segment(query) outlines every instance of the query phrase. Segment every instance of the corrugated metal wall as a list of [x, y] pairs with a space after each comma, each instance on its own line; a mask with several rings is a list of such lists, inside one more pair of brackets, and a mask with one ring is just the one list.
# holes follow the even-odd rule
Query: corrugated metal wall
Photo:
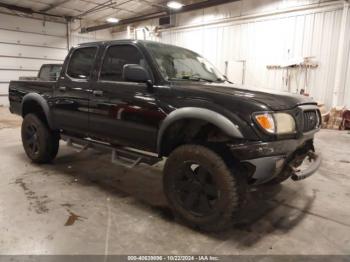
[[[233, 62], [240, 60], [246, 60], [245, 81], [245, 88], [267, 88], [273, 90], [287, 90], [287, 86], [283, 80], [286, 75], [286, 70], [278, 69], [267, 69], [266, 65], [273, 64], [281, 64], [293, 58], [311, 56], [319, 64], [318, 68], [308, 70], [308, 80], [305, 85], [305, 72], [298, 69], [293, 70], [290, 83], [290, 91], [295, 92], [306, 86], [306, 90], [316, 100], [331, 106], [334, 86], [338, 44], [342, 14], [342, 5], [337, 4], [326, 8], [316, 8], [274, 15], [269, 15], [257, 18], [239, 19], [232, 21], [203, 26], [199, 25], [191, 26], [191, 23], [204, 23], [206, 14], [203, 12], [199, 17], [193, 14], [183, 14], [179, 22], [180, 28], [166, 30], [161, 33], [160, 41], [186, 47], [196, 51], [209, 59], [223, 72], [225, 71], [225, 61]], [[348, 73], [346, 95], [343, 102], [349, 104], [346, 100], [350, 98], [349, 90], [350, 78]], [[219, 15], [214, 10], [214, 17]], [[236, 8], [242, 7], [236, 4]]]
[[348, 9], [348, 15], [347, 19], [345, 35], [344, 48], [344, 63], [345, 63], [343, 72], [341, 73], [345, 76], [341, 78], [341, 83], [338, 104], [343, 105], [345, 105], [349, 110], [350, 108], [350, 9]]
[[4, 14], [0, 14], [0, 104], [8, 104], [8, 99], [7, 95], [8, 91], [8, 84], [10, 80], [18, 79], [21, 76], [36, 76], [41, 65], [45, 63], [62, 63], [67, 53], [67, 29], [66, 24], [50, 22]]
[[[271, 0], [243, 0], [227, 4], [179, 14], [176, 15], [176, 27], [163, 30], [156, 40], [151, 34], [147, 39], [183, 46], [198, 52], [214, 63], [222, 72], [226, 71], [229, 77], [239, 83], [244, 79], [244, 88], [251, 88], [288, 91], [295, 93], [303, 89], [318, 101], [325, 104], [329, 109], [333, 104], [350, 106], [350, 58], [349, 54], [350, 40], [350, 16], [349, 5], [343, 1], [321, 0], [283, 0], [279, 1]], [[301, 59], [305, 57], [314, 57], [311, 59], [319, 65], [316, 69], [309, 69], [306, 76], [305, 69], [295, 69], [289, 70], [290, 80], [288, 85], [286, 81], [287, 69], [267, 69], [267, 65], [281, 65], [296, 59]], [[344, 33], [345, 37], [343, 44], [339, 44], [342, 18], [344, 5], [348, 11], [347, 22]], [[156, 23], [153, 19], [133, 26], [137, 28], [147, 27], [152, 28]], [[114, 39], [125, 38], [127, 32], [117, 32], [113, 34]], [[343, 61], [339, 62], [338, 48], [344, 49], [341, 55]], [[335, 79], [338, 71], [339, 79]], [[335, 88], [338, 83], [339, 89]]]
[[[213, 62], [222, 72], [228, 69], [228, 75], [236, 79], [239, 75], [243, 78], [243, 67], [240, 61], [245, 60], [245, 77], [244, 88], [266, 88], [273, 90], [288, 90], [295, 92], [306, 86], [306, 91], [310, 93], [314, 98], [330, 107], [334, 96], [336, 70], [341, 66], [341, 72], [337, 103], [346, 105], [350, 107], [350, 13], [348, 17], [345, 35], [343, 61], [341, 65], [337, 61], [343, 4], [339, 1], [305, 0], [301, 1], [249, 0], [243, 0], [228, 4], [177, 15], [176, 20], [177, 27], [163, 31], [157, 40], [186, 47], [198, 52]], [[9, 80], [16, 79], [20, 76], [35, 76], [42, 63], [61, 63], [67, 53], [67, 24], [48, 22], [10, 15], [0, 14], [0, 104], [7, 103], [7, 90]], [[292, 70], [289, 87], [285, 84], [286, 70], [279, 69], [275, 70], [267, 69], [268, 64], [283, 64], [292, 58], [311, 56], [318, 64], [318, 68], [309, 70], [307, 82], [304, 71]], [[120, 32], [113, 35], [107, 30], [81, 35], [79, 31], [81, 25], [73, 22], [70, 26], [70, 46], [83, 42], [99, 40], [125, 38], [127, 32]], [[140, 24], [139, 28], [146, 25], [153, 29], [156, 21], [152, 20]], [[155, 41], [155, 33], [148, 38]]]
[[[344, 87], [344, 95], [342, 96], [344, 100], [343, 103], [347, 108], [350, 108], [350, 59], [348, 59], [348, 61], [346, 69], [346, 77]], [[350, 52], [348, 52], [347, 57], [350, 57]], [[349, 26], [350, 28], [350, 25]]]

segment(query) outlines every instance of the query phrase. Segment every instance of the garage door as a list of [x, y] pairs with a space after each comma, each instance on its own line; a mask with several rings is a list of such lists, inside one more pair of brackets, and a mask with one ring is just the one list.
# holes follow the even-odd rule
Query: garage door
[[36, 76], [41, 65], [45, 63], [62, 63], [67, 53], [67, 29], [66, 24], [62, 23], [50, 22], [34, 19], [4, 14], [0, 14], [0, 104], [8, 105], [8, 85], [10, 80], [15, 80], [22, 76]]

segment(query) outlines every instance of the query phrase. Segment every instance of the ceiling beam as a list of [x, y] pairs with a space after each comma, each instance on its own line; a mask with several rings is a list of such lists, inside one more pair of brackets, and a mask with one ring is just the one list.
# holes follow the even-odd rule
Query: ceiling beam
[[16, 5], [9, 4], [3, 3], [0, 2], [0, 7], [2, 7], [10, 10], [17, 11], [28, 14], [33, 14], [34, 12], [35, 11], [30, 8], [21, 7]]
[[110, 28], [133, 23], [144, 21], [150, 19], [158, 18], [166, 16], [170, 14], [174, 14], [186, 12], [210, 7], [228, 3], [233, 2], [240, 1], [238, 0], [206, 0], [204, 1], [186, 5], [184, 6], [179, 10], [178, 11], [165, 9], [167, 11], [153, 13], [126, 19], [120, 20], [118, 24], [107, 23], [95, 26], [88, 27], [84, 28], [81, 29], [81, 33], [86, 33]]
[[[101, 4], [90, 9], [85, 11], [78, 15], [76, 17], [80, 18], [84, 16], [88, 15], [92, 13], [99, 12], [109, 8], [117, 9], [120, 6], [135, 0], [125, 0], [124, 2], [120, 2], [108, 1]], [[120, 7], [119, 9], [121, 9]]]
[[211, 7], [219, 5], [228, 3], [233, 2], [240, 1], [238, 0], [206, 0], [204, 1], [203, 1], [187, 5], [183, 6], [179, 11], [172, 12], [175, 13], [181, 13], [196, 10]]
[[166, 5], [162, 4], [154, 3], [149, 0], [139, 0], [139, 2], [143, 2], [146, 3], [151, 6], [155, 7], [159, 9], [159, 8], [162, 9], [166, 9], [167, 7]]
[[97, 11], [102, 10], [106, 8], [110, 7], [115, 4], [114, 2], [107, 0], [109, 1], [104, 2], [100, 4], [98, 4], [92, 8], [89, 9], [84, 11], [81, 13], [75, 16], [78, 17], [82, 17], [90, 13], [96, 12]]
[[56, 8], [72, 0], [64, 0], [62, 1], [58, 1], [52, 4], [49, 4], [49, 6], [39, 11], [43, 12], [46, 12], [51, 11], [51, 10]]
[[34, 10], [30, 8], [18, 6], [17, 5], [9, 4], [4, 3], [0, 2], [0, 7], [1, 7], [5, 8], [9, 10], [16, 11], [23, 13], [32, 15], [34, 14], [38, 14], [46, 16], [49, 16], [59, 18], [70, 19], [70, 17], [66, 16], [57, 15], [49, 14], [45, 12], [39, 11]]
[[134, 15], [138, 15], [136, 16], [142, 15], [142, 13], [129, 10], [121, 8], [117, 8], [111, 13], [103, 13], [101, 16], [95, 17], [92, 19], [97, 22], [103, 20], [105, 20], [107, 16], [108, 17], [118, 17], [119, 12], [123, 11], [124, 12], [128, 12]]
[[[150, 14], [140, 16], [132, 18], [124, 19], [123, 19], [118, 22], [118, 26], [123, 25], [144, 21], [150, 19], [159, 18], [167, 15], [167, 12], [163, 11], [165, 12], [158, 12]], [[106, 23], [106, 24], [99, 25], [90, 27], [84, 28], [81, 29], [81, 33], [86, 33], [101, 30], [110, 28], [115, 26], [115, 25], [110, 23]]]
[[[132, 11], [127, 9], [115, 7], [113, 6], [110, 7], [110, 8], [118, 11], [121, 10], [123, 10], [127, 12], [133, 13], [137, 13], [139, 12]], [[88, 4], [92, 4], [96, 6], [99, 6], [102, 5], [95, 2], [93, 2], [89, 0], [79, 0]]]

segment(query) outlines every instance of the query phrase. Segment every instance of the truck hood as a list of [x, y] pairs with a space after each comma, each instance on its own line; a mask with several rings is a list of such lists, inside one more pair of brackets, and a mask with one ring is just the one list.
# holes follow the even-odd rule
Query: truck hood
[[266, 106], [271, 110], [285, 110], [290, 109], [302, 104], [316, 104], [312, 98], [300, 95], [288, 93], [289, 92], [279, 92], [272, 90], [263, 89], [257, 90], [244, 88], [244, 89], [234, 84], [224, 83], [193, 82], [183, 81], [177, 81], [172, 83], [175, 88], [178, 87], [188, 89], [188, 91], [193, 90], [198, 94], [202, 92], [207, 94], [231, 96], [237, 98], [244, 99], [248, 101], [251, 100]]

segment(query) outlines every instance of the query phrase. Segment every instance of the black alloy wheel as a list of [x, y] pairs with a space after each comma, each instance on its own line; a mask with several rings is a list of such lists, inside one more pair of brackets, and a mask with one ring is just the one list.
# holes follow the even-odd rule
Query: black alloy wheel
[[227, 164], [223, 157], [217, 152], [205, 146], [190, 144], [186, 144], [178, 147], [173, 150], [166, 161], [163, 172], [163, 186], [165, 195], [172, 210], [175, 216], [190, 226], [199, 229], [207, 231], [219, 231], [224, 229], [231, 225], [232, 220], [240, 209], [244, 201], [246, 193], [246, 182], [243, 177], [237, 169]]
[[38, 137], [37, 128], [32, 124], [31, 124], [27, 126], [25, 130], [25, 139], [27, 142], [28, 146], [28, 150], [29, 150], [31, 155], [36, 155], [39, 153], [39, 149], [40, 143]]
[[22, 124], [21, 133], [22, 139], [22, 143], [25, 151], [27, 155], [33, 162], [38, 163], [48, 163], [53, 160], [56, 156], [58, 152], [59, 146], [59, 141], [60, 137], [58, 132], [50, 129], [45, 121], [37, 115], [32, 113], [25, 115]]
[[179, 167], [179, 171], [175, 179], [174, 190], [179, 193], [177, 199], [180, 205], [187, 209], [195, 215], [200, 216], [205, 216], [213, 212], [220, 196], [220, 192], [217, 187], [213, 177], [209, 171], [205, 167], [200, 165], [197, 163], [189, 161], [185, 161], [181, 167]]

